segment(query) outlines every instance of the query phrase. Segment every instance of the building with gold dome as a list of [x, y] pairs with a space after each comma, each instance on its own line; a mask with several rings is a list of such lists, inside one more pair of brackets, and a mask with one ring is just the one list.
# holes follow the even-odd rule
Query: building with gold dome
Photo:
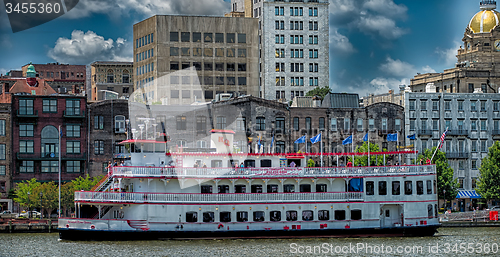
[[[496, 10], [496, 1], [488, 0], [484, 0], [480, 2], [480, 11], [472, 17], [465, 30], [464, 36], [462, 40], [463, 44], [458, 50], [456, 67], [445, 70], [441, 73], [434, 73], [420, 74], [411, 79], [411, 88], [413, 92], [426, 92], [426, 86], [431, 83], [435, 86], [435, 92], [462, 93], [472, 93], [476, 92], [491, 93], [498, 93], [500, 85], [500, 13]], [[433, 91], [434, 87], [430, 87]]]

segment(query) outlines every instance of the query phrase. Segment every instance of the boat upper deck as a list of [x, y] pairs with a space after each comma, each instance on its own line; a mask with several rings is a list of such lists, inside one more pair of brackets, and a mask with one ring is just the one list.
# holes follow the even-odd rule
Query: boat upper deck
[[208, 178], [212, 179], [217, 178], [226, 179], [239, 178], [282, 178], [311, 177], [315, 178], [320, 177], [359, 177], [382, 176], [396, 176], [419, 175], [431, 175], [436, 173], [435, 165], [418, 165], [414, 166], [385, 166], [363, 167], [320, 167], [316, 168], [304, 167], [278, 167], [256, 168], [198, 168], [176, 167], [148, 167], [126, 166], [117, 166], [112, 168], [109, 175], [116, 177], [135, 178], [156, 178], [160, 179], [169, 178]]

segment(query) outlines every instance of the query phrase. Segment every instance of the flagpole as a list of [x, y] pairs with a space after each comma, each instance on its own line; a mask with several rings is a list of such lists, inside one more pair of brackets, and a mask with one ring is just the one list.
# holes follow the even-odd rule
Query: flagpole
[[323, 167], [323, 155], [322, 140], [322, 136], [320, 132], [320, 151], [321, 155], [320, 157], [321, 167]]
[[58, 155], [59, 155], [58, 162], [59, 167], [58, 168], [58, 178], [59, 182], [58, 195], [58, 217], [61, 218], [61, 136], [61, 127], [59, 124], [59, 130]]
[[[440, 147], [441, 145], [444, 141], [443, 135], [445, 136], [447, 135], [443, 134], [440, 139], [439, 142], [438, 146], [437, 147], [430, 160], [430, 161], [432, 165], [432, 161], [435, 156], [435, 155]], [[447, 133], [448, 129], [448, 127], [447, 127], [444, 133]]]
[[[399, 131], [397, 131], [397, 141], [398, 139], [397, 144], [399, 146], [398, 149], [399, 152], [401, 151], [400, 146], [400, 142], [399, 138], [400, 140], [399, 135]], [[401, 153], [399, 153], [399, 160], [398, 164], [399, 163], [400, 166], [401, 164]]]
[[352, 141], [351, 139], [352, 143], [351, 141], [352, 147], [352, 155], [353, 153], [352, 158], [352, 167], [354, 167], [354, 134], [353, 131], [351, 136]]
[[367, 133], [368, 137], [368, 141], [367, 139], [368, 143], [368, 162], [367, 167], [371, 166], [370, 159], [370, 143], [369, 128]]

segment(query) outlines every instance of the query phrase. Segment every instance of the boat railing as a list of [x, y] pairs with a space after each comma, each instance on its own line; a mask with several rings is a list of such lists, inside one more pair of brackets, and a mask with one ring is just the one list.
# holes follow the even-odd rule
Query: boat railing
[[287, 167], [275, 168], [271, 167], [265, 168], [198, 168], [176, 167], [135, 167], [129, 166], [113, 167], [112, 172], [113, 176], [140, 177], [197, 177], [204, 178], [259, 177], [319, 177], [346, 176], [350, 177], [357, 176], [392, 175], [408, 175], [435, 174], [435, 165], [421, 165], [419, 166], [386, 166], [364, 167], [316, 167], [312, 168], [308, 167]]
[[89, 192], [77, 191], [75, 194], [75, 201], [95, 203], [238, 203], [243, 202], [247, 203], [258, 202], [300, 202], [317, 201], [332, 202], [353, 201], [363, 201], [363, 192], [332, 192], [310, 193], [261, 193], [207, 194], [198, 194], [152, 193], [144, 193], [136, 192], [132, 193], [122, 192], [115, 193], [111, 192]]

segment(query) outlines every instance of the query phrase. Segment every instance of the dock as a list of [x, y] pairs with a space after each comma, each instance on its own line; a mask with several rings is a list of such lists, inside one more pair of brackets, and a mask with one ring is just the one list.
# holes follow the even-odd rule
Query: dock
[[57, 219], [53, 220], [49, 219], [40, 219], [42, 220], [34, 219], [0, 219], [0, 233], [48, 233], [57, 232], [58, 223]]

